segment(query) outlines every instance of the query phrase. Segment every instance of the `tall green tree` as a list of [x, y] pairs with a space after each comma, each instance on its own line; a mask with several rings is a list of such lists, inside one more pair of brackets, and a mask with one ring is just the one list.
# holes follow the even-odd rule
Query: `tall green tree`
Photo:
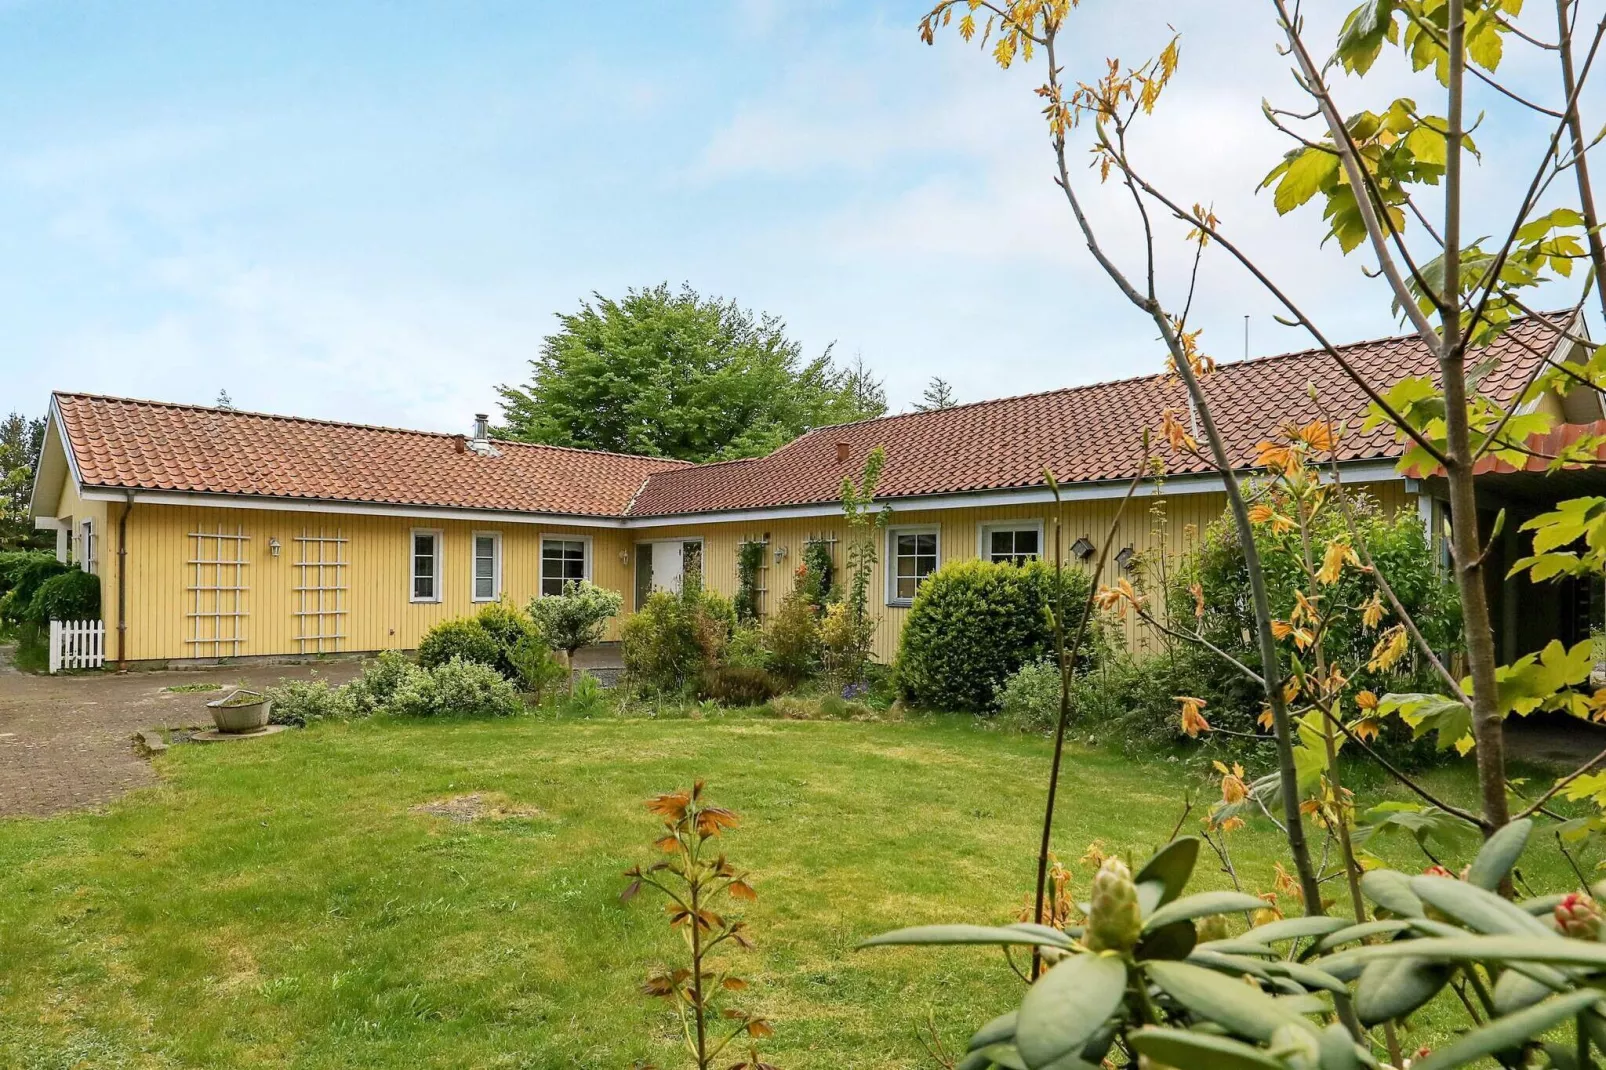
[[48, 533], [35, 531], [28, 514], [34, 475], [45, 432], [45, 420], [41, 418], [30, 419], [15, 411], [0, 422], [0, 550], [46, 548], [53, 543]]
[[526, 385], [499, 385], [505, 437], [524, 441], [703, 461], [765, 454], [814, 427], [878, 416], [886, 411], [884, 388], [861, 362], [838, 368], [829, 349], [816, 358], [804, 359], [800, 344], [787, 338], [783, 321], [774, 315], [753, 313], [732, 302], [661, 284], [611, 299], [596, 294], [575, 313], [559, 314], [560, 329], [545, 339]]

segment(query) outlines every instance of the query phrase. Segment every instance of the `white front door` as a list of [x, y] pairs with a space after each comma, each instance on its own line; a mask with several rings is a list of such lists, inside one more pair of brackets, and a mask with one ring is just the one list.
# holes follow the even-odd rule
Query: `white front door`
[[679, 592], [684, 569], [684, 543], [677, 541], [672, 542], [656, 542], [651, 545], [651, 589], [657, 591]]
[[636, 575], [635, 579], [636, 609], [640, 609], [650, 594], [655, 591], [680, 592], [688, 570], [701, 571], [702, 540], [667, 540], [636, 543]]

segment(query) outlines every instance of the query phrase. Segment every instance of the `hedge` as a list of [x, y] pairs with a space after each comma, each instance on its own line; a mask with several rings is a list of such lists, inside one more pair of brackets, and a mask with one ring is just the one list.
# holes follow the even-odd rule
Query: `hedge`
[[[1054, 656], [1055, 640], [1049, 610], [1056, 602], [1055, 568], [1038, 560], [1023, 566], [974, 560], [947, 564], [922, 582], [904, 627], [895, 675], [899, 692], [905, 700], [925, 708], [980, 712], [992, 709], [999, 686], [1023, 665]], [[1080, 568], [1066, 568], [1063, 581], [1068, 643], [1086, 600], [1091, 578]], [[1097, 620], [1084, 639], [1080, 662], [1085, 668], [1095, 664], [1106, 639]]]

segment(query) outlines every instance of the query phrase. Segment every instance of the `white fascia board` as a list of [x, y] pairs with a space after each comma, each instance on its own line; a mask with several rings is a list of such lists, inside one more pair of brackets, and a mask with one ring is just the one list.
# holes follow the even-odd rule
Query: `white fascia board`
[[65, 530], [68, 526], [65, 522], [54, 517], [45, 517], [42, 516], [34, 518], [33, 523], [34, 530]]
[[[412, 519], [445, 520], [640, 530], [666, 527], [841, 515], [841, 503], [831, 502], [803, 505], [632, 518], [415, 507], [380, 504], [163, 491], [132, 491], [136, 503], [400, 517]], [[894, 513], [1052, 503], [1056, 496], [1045, 487], [997, 491], [911, 497], [883, 501]], [[1225, 484], [1218, 476], [1198, 475], [1143, 482], [1136, 493], [1142, 497], [1224, 492]], [[1112, 480], [1094, 483], [1061, 485], [1060, 498], [1065, 502], [1106, 500], [1125, 496], [1129, 482]], [[1390, 461], [1344, 464], [1344, 478], [1359, 482], [1389, 481], [1401, 478]], [[80, 493], [85, 500], [127, 501], [130, 491], [123, 488], [83, 488]]]
[[572, 515], [417, 507], [381, 504], [164, 491], [131, 490], [120, 488], [86, 488], [81, 492], [83, 499], [95, 501], [127, 501], [131, 492], [135, 502], [141, 504], [170, 505], [279, 511], [384, 516], [426, 520], [459, 520], [490, 523], [531, 524], [579, 527], [621, 527], [619, 518]]
[[[45, 434], [35, 468], [33, 484], [30, 491], [29, 513], [36, 517], [40, 516], [40, 488], [59, 481], [59, 475], [48, 482], [43, 479], [46, 474], [47, 466], [45, 461], [53, 438], [58, 444], [66, 461], [68, 471], [78, 489], [82, 490], [83, 482], [69, 442], [65, 435], [56, 396], [52, 393], [47, 413]], [[59, 495], [55, 505], [59, 506]], [[54, 514], [53, 506], [49, 511]]]

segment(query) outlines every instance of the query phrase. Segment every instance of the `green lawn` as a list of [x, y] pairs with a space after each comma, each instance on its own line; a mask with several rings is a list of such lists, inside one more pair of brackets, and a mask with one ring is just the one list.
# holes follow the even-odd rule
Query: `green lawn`
[[[776, 1020], [773, 1060], [787, 1069], [930, 1066], [914, 1034], [930, 1011], [951, 1041], [1019, 999], [1020, 985], [992, 952], [852, 949], [863, 937], [901, 924], [942, 920], [1007, 921], [1029, 888], [1048, 742], [982, 730], [958, 718], [880, 724], [787, 722], [761, 719], [556, 721], [531, 718], [499, 723], [362, 723], [326, 726], [244, 744], [178, 747], [158, 761], [166, 782], [99, 814], [0, 822], [0, 1064], [9, 1067], [628, 1067], [640, 1059], [678, 1067], [670, 1014], [636, 992], [645, 971], [676, 947], [655, 902], [619, 903], [623, 869], [648, 857], [655, 826], [639, 801], [699, 777], [745, 820], [727, 844], [733, 858], [754, 870], [760, 899], [747, 910], [759, 948], [748, 957], [754, 1001]], [[1144, 763], [1077, 748], [1068, 763], [1057, 845], [1072, 860], [1095, 838], [1140, 857], [1171, 834], [1189, 776], [1176, 763]], [[469, 792], [496, 793], [529, 815], [461, 824], [415, 812], [414, 805]], [[1250, 883], [1267, 887], [1280, 842], [1272, 828], [1236, 833], [1240, 870]], [[1459, 771], [1435, 779], [1464, 798], [1470, 786]], [[1203, 862], [1196, 888], [1226, 880]]]

